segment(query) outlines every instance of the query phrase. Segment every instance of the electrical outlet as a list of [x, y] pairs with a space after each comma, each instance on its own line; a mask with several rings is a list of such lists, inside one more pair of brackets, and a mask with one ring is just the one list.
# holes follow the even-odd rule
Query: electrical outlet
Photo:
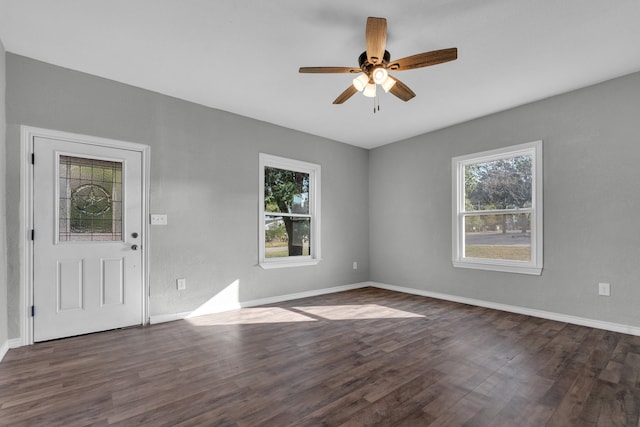
[[186, 290], [186, 279], [184, 278], [180, 278], [176, 280], [177, 285], [177, 289], [180, 290]]
[[355, 260], [353, 263], [353, 269], [356, 270], [357, 270], [358, 266], [357, 262]]
[[599, 295], [602, 296], [610, 296], [610, 284], [608, 283], [599, 283], [598, 286]]

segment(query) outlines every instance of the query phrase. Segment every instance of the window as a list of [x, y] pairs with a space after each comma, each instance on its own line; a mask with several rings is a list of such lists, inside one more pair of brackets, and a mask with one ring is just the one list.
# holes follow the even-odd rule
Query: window
[[313, 164], [260, 153], [259, 243], [259, 263], [262, 268], [270, 268], [315, 265], [320, 261], [320, 165]]
[[453, 266], [458, 267], [540, 275], [542, 269], [542, 144], [538, 141], [454, 158], [452, 163], [454, 200], [453, 205]]
[[122, 163], [60, 155], [59, 160], [58, 241], [122, 241]]

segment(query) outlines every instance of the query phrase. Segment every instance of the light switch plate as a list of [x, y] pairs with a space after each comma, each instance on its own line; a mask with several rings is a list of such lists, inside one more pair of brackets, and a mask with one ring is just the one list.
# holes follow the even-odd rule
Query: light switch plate
[[167, 215], [165, 214], [151, 214], [150, 217], [150, 224], [153, 225], [167, 225]]

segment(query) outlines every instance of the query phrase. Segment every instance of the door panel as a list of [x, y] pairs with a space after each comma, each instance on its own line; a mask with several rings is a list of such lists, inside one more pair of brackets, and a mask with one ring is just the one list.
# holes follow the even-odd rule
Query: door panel
[[83, 276], [82, 259], [74, 260], [57, 260], [57, 288], [58, 312], [83, 308], [83, 291], [84, 287], [83, 280]]
[[118, 259], [102, 259], [101, 284], [101, 305], [105, 305], [124, 304], [124, 279], [123, 272], [124, 258]]
[[51, 138], [35, 137], [33, 150], [35, 155], [33, 203], [35, 237], [33, 246], [34, 260], [33, 292], [35, 310], [34, 323], [34, 342], [140, 324], [143, 322], [143, 252], [141, 236], [143, 223], [142, 154], [138, 151], [80, 143]]

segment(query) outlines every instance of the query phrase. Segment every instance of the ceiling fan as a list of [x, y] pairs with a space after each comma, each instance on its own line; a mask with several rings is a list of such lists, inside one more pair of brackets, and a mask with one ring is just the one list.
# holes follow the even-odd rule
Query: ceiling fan
[[386, 49], [387, 22], [385, 18], [368, 17], [366, 27], [366, 50], [358, 58], [359, 68], [341, 67], [303, 67], [299, 68], [299, 73], [359, 73], [350, 86], [334, 100], [332, 104], [342, 104], [360, 90], [366, 97], [375, 97], [377, 84], [381, 86], [385, 92], [390, 92], [405, 102], [416, 96], [409, 87], [396, 78], [389, 75], [389, 71], [404, 71], [439, 64], [457, 59], [457, 48], [451, 48], [421, 53], [393, 61], [390, 60], [390, 54]]

